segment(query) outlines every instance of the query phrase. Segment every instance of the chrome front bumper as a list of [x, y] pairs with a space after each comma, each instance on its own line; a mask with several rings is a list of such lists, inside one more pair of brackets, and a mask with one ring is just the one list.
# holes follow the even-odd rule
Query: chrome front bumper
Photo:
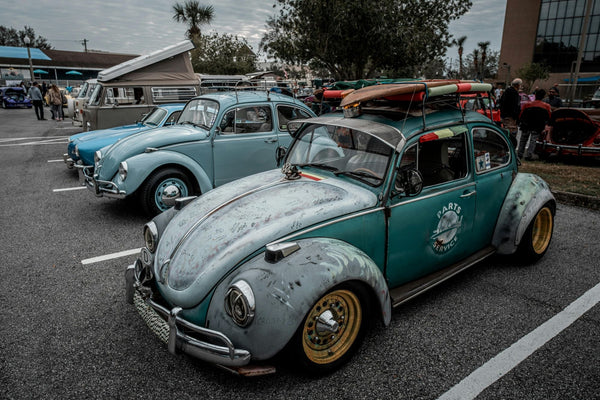
[[567, 154], [576, 155], [580, 156], [588, 154], [594, 155], [596, 154], [600, 155], [600, 147], [585, 147], [581, 145], [559, 145], [550, 143], [544, 140], [545, 141], [536, 141], [536, 150], [543, 152], [547, 152], [559, 155], [563, 154]]
[[83, 166], [80, 170], [82, 175], [85, 182], [85, 186], [91, 191], [98, 197], [102, 197], [104, 196], [113, 198], [122, 199], [126, 198], [127, 194], [124, 190], [120, 190], [114, 182], [110, 181], [97, 180], [93, 175], [92, 168], [94, 167], [88, 166]]
[[[134, 305], [139, 314], [149, 327], [161, 340], [167, 344], [169, 352], [173, 354], [182, 353], [207, 362], [230, 368], [242, 367], [249, 364], [252, 356], [248, 350], [236, 349], [230, 339], [222, 333], [193, 324], [179, 316], [182, 310], [179, 306], [170, 310], [152, 300], [150, 289], [141, 285], [135, 276], [135, 265], [142, 262], [138, 259], [135, 264], [128, 266], [125, 273], [127, 302]], [[201, 339], [209, 339], [210, 343]], [[183, 330], [190, 333], [184, 333]]]

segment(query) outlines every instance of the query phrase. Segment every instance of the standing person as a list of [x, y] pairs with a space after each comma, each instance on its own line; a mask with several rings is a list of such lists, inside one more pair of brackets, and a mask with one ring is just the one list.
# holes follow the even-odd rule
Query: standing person
[[522, 84], [522, 80], [516, 77], [512, 82], [510, 87], [505, 90], [500, 101], [500, 110], [502, 121], [504, 128], [509, 130], [512, 142], [516, 145], [517, 132], [518, 128], [517, 123], [520, 112], [520, 99], [519, 90]]
[[535, 100], [529, 102], [524, 105], [519, 117], [521, 132], [521, 136], [519, 142], [517, 154], [520, 160], [523, 157], [528, 139], [529, 139], [529, 146], [527, 146], [527, 151], [526, 160], [532, 160], [536, 140], [544, 129], [551, 116], [551, 109], [550, 105], [543, 101], [546, 93], [542, 88], [535, 91]]
[[553, 110], [557, 108], [563, 107], [562, 106], [562, 101], [560, 97], [556, 88], [554, 87], [553, 87], [549, 89], [547, 100], [546, 98], [544, 102], [548, 103]]
[[62, 97], [60, 91], [56, 85], [52, 84], [49, 90], [49, 100], [54, 119], [57, 121], [62, 121]]
[[[43, 81], [41, 89], [42, 96], [44, 103], [46, 103], [46, 102], [45, 98], [48, 91], [48, 87], [45, 81]], [[47, 106], [50, 104], [48, 104], [44, 104]]]
[[33, 82], [33, 86], [29, 90], [28, 94], [32, 101], [35, 112], [38, 120], [45, 120], [44, 116], [43, 103], [43, 99], [41, 91], [39, 87], [38, 82]]

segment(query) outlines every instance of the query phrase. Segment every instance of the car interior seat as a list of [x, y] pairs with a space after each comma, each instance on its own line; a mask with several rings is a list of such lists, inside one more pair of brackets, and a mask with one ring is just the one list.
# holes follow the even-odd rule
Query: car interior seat
[[454, 173], [449, 164], [448, 153], [448, 141], [439, 141], [422, 142], [419, 153], [418, 168], [423, 177], [423, 182], [424, 186], [428, 186], [450, 181], [454, 179]]

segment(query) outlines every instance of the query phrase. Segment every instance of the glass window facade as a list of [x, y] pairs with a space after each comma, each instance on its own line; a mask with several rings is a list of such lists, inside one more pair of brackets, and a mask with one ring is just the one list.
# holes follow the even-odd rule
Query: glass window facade
[[[543, 63], [551, 67], [551, 72], [570, 72], [572, 63], [577, 60], [580, 39], [584, 22], [586, 7], [586, 0], [541, 0], [541, 4], [533, 62]], [[588, 0], [594, 2], [589, 20], [588, 33], [584, 49], [581, 67], [581, 72], [592, 72], [600, 70], [600, 0]]]

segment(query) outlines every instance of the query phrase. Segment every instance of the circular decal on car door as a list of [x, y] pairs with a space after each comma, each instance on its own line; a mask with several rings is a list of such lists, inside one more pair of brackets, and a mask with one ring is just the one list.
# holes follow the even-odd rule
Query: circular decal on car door
[[461, 206], [452, 202], [447, 205], [437, 212], [438, 224], [436, 229], [431, 237], [433, 241], [433, 248], [436, 253], [445, 253], [454, 247], [458, 239], [458, 233], [462, 223]]

